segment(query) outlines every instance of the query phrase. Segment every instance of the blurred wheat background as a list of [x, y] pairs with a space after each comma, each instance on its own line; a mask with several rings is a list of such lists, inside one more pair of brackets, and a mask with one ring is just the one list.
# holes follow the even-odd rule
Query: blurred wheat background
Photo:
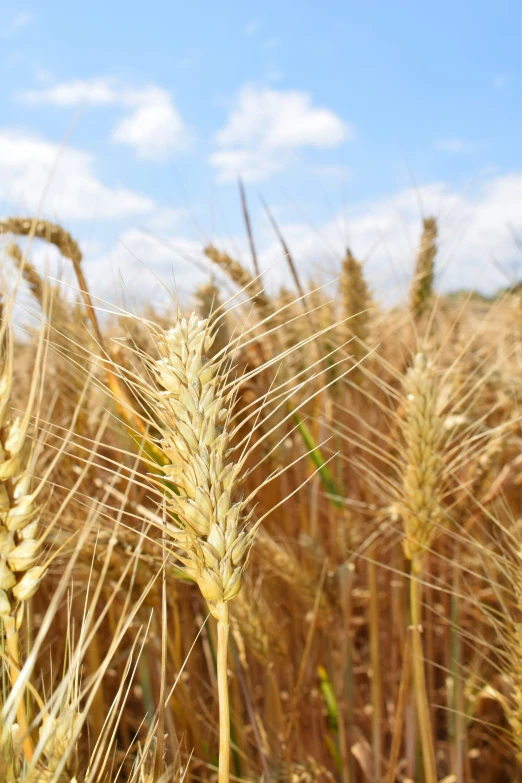
[[[213, 279], [195, 291], [191, 308], [125, 314], [93, 301], [84, 280], [81, 248], [60, 225], [9, 217], [0, 226], [5, 238], [2, 302], [0, 604], [2, 639], [0, 778], [4, 781], [192, 781], [217, 779], [219, 739], [217, 606], [224, 595], [206, 575], [220, 543], [191, 505], [191, 473], [179, 474], [184, 445], [193, 441], [196, 424], [184, 429], [182, 409], [168, 406], [168, 389], [179, 389], [179, 372], [167, 380], [163, 342], [189, 316], [215, 337], [189, 357], [199, 355], [204, 377], [229, 386], [227, 418], [194, 443], [196, 468], [205, 446], [230, 438], [223, 455], [241, 453], [228, 496], [241, 518], [247, 554], [239, 586], [223, 590], [229, 619], [227, 681], [230, 700], [230, 781], [455, 781], [522, 781], [522, 554], [520, 519], [521, 447], [521, 307], [518, 290], [508, 290], [489, 300], [475, 295], [437, 296], [432, 285], [437, 265], [437, 220], [426, 216], [407, 305], [385, 309], [375, 299], [365, 279], [364, 265], [347, 249], [334, 282], [321, 288], [300, 277], [297, 262], [285, 249], [295, 288], [268, 294], [262, 276], [212, 245], [204, 253], [229, 276], [237, 291], [226, 300]], [[34, 236], [54, 244], [77, 273], [76, 295], [43, 278], [30, 261]], [[17, 306], [21, 286], [28, 286], [34, 301], [32, 318]]]

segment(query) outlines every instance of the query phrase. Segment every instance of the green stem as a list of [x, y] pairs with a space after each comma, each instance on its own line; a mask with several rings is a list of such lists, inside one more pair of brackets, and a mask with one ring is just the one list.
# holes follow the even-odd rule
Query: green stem
[[435, 754], [433, 744], [429, 703], [424, 668], [424, 655], [421, 634], [421, 599], [422, 587], [419, 578], [419, 573], [421, 569], [421, 564], [413, 562], [410, 584], [411, 617], [412, 627], [412, 653], [413, 673], [419, 730], [422, 750], [425, 783], [437, 783], [437, 778]]
[[223, 602], [217, 606], [218, 628], [217, 671], [219, 707], [219, 762], [218, 783], [229, 783], [230, 743], [230, 724], [227, 661], [229, 626], [229, 615], [227, 603]]

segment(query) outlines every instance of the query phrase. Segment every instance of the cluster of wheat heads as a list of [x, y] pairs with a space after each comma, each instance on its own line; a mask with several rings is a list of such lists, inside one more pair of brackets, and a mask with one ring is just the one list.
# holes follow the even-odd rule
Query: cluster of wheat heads
[[[367, 782], [514, 781], [520, 779], [520, 513], [520, 333], [516, 303], [509, 293], [493, 302], [435, 296], [436, 222], [426, 220], [408, 307], [379, 308], [364, 278], [364, 265], [350, 252], [340, 261], [338, 290], [297, 281], [295, 290], [269, 296], [259, 275], [211, 245], [205, 252], [239, 290], [229, 302], [214, 280], [197, 294], [194, 307], [99, 321], [83, 277], [79, 276], [80, 301], [48, 286], [30, 262], [30, 245], [9, 248], [5, 260], [27, 284], [41, 307], [42, 332], [14, 338], [10, 305], [2, 313], [3, 454], [2, 621], [2, 781], [75, 781], [262, 780]], [[13, 219], [3, 225], [4, 233], [50, 240], [81, 270], [81, 253], [59, 225]]]

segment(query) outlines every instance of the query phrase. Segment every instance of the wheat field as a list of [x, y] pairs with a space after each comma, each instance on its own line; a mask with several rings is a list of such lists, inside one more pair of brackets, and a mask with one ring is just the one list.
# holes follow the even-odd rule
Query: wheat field
[[[43, 221], [14, 217], [0, 222], [2, 271], [0, 343], [0, 782], [90, 783], [197, 781], [388, 783], [507, 783], [522, 780], [522, 426], [522, 304], [516, 289], [487, 300], [474, 294], [437, 295], [437, 220], [426, 217], [407, 304], [384, 308], [370, 291], [362, 262], [348, 249], [332, 285], [318, 286], [303, 278], [286, 247], [292, 289], [271, 293], [254, 264], [241, 263], [211, 244], [204, 252], [236, 289], [231, 298], [211, 279], [195, 292], [191, 309], [173, 302], [165, 312], [124, 312], [93, 300], [85, 280], [81, 248], [63, 227]], [[75, 271], [77, 294], [46, 280], [31, 262], [34, 238], [53, 244]], [[18, 305], [21, 288], [32, 293], [32, 321]]]

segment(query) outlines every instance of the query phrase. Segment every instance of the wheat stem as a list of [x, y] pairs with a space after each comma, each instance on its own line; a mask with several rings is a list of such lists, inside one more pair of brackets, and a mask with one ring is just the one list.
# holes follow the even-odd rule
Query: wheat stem
[[410, 592], [412, 635], [413, 678], [415, 690], [418, 722], [421, 743], [424, 769], [425, 783], [437, 783], [436, 763], [433, 745], [433, 737], [431, 725], [430, 711], [424, 667], [424, 656], [421, 633], [422, 633], [421, 617], [422, 586], [414, 563], [410, 584]]
[[[14, 688], [20, 673], [19, 635], [16, 625], [16, 619], [11, 615], [5, 615], [3, 619], [7, 653], [9, 657], [9, 667], [11, 679], [11, 687]], [[22, 748], [27, 762], [31, 762], [34, 754], [34, 745], [30, 734], [25, 703], [25, 699], [19, 698], [16, 713], [20, 735], [22, 739]]]
[[217, 663], [218, 696], [219, 704], [219, 760], [218, 783], [229, 783], [230, 745], [230, 724], [227, 662], [229, 627], [229, 613], [228, 604], [224, 602], [215, 607], [218, 618], [217, 626], [218, 634]]

